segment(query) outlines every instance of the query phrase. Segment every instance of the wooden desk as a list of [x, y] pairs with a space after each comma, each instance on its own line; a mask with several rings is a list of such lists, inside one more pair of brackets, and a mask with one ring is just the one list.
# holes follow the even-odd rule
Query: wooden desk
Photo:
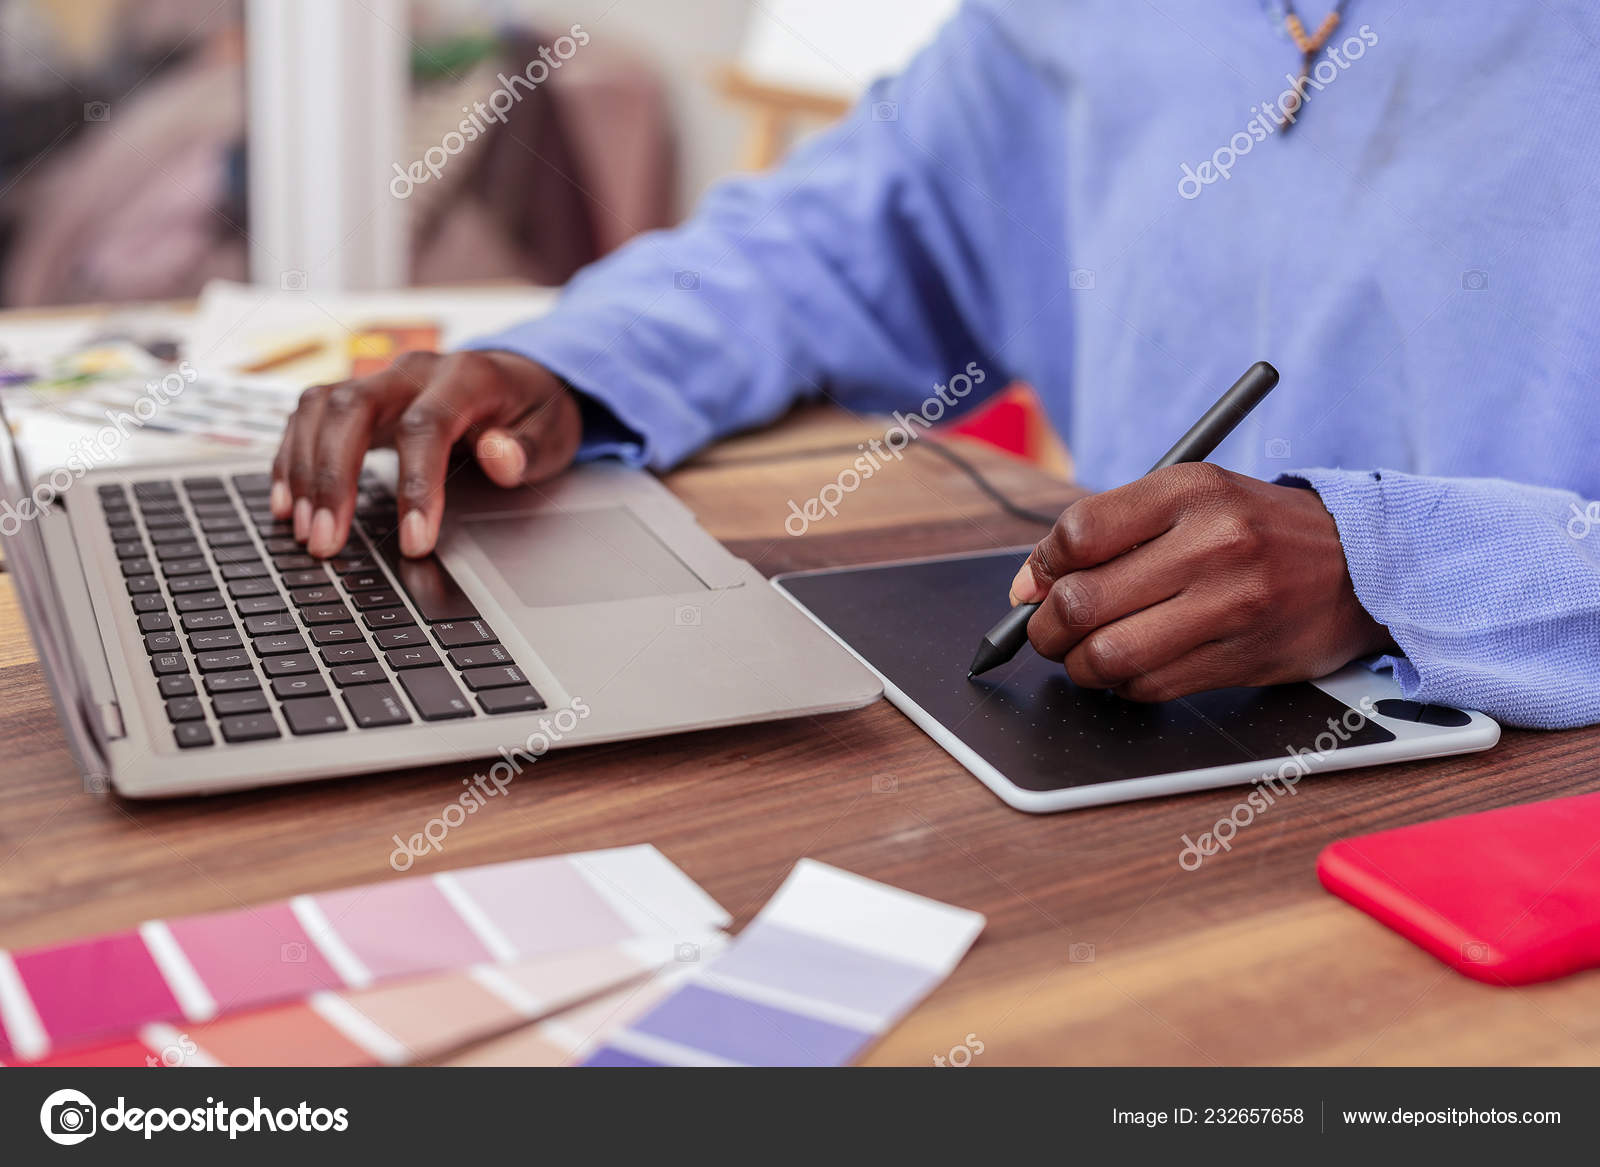
[[[1180, 834], [1204, 832], [1239, 800], [1233, 789], [1036, 818], [1007, 809], [885, 702], [855, 713], [550, 754], [537, 776], [453, 835], [432, 869], [639, 842], [655, 843], [745, 923], [803, 855], [988, 914], [989, 928], [946, 986], [872, 1053], [871, 1062], [926, 1064], [972, 1034], [985, 1045], [975, 1063], [1590, 1063], [1600, 1060], [1600, 978], [1591, 973], [1532, 990], [1491, 989], [1466, 980], [1319, 889], [1312, 865], [1320, 847], [1343, 835], [1600, 787], [1599, 732], [1509, 733], [1493, 753], [1315, 779], [1239, 834], [1232, 850], [1191, 873], [1179, 869]], [[390, 835], [412, 833], [474, 769], [471, 763], [203, 800], [140, 804], [81, 793], [8, 585], [0, 580], [0, 946], [26, 946], [174, 914], [234, 906], [389, 877]], [[915, 449], [802, 539], [783, 533], [787, 498], [810, 498], [878, 428], [823, 411], [796, 417], [770, 433], [723, 444], [668, 479], [710, 530], [764, 571], [1031, 542], [1038, 530], [1001, 514], [943, 459]], [[1062, 485], [1000, 455], [973, 452], [1007, 489], [1036, 507], [1060, 502]]]

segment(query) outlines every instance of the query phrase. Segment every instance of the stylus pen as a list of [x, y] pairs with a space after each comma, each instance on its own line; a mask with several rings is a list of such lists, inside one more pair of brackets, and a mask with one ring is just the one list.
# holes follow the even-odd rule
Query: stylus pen
[[[1204, 461], [1278, 383], [1280, 375], [1270, 363], [1258, 361], [1248, 369], [1152, 468], [1151, 472], [1180, 463]], [[984, 636], [970, 665], [968, 677], [975, 677], [1011, 660], [1027, 641], [1027, 624], [1040, 605], [1035, 602], [1015, 606]]]

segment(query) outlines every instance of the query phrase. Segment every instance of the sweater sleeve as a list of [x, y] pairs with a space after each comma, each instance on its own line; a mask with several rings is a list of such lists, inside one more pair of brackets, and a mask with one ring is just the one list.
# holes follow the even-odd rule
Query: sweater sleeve
[[1285, 477], [1314, 488], [1336, 521], [1357, 596], [1372, 616], [1387, 627], [1404, 655], [1378, 657], [1373, 666], [1391, 669], [1406, 697], [1479, 710], [1513, 726], [1563, 728], [1600, 722], [1600, 504], [1569, 492], [1498, 480], [1420, 476], [1386, 471], [1307, 470]]

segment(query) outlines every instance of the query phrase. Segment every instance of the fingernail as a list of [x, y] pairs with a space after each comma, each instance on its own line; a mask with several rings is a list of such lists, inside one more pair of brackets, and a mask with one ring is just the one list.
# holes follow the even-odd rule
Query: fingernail
[[294, 538], [301, 543], [305, 542], [308, 534], [311, 520], [312, 508], [309, 500], [302, 498], [295, 501], [293, 512], [293, 530]]
[[274, 481], [272, 485], [269, 500], [270, 509], [274, 517], [281, 519], [289, 515], [293, 506], [293, 499], [287, 484], [281, 481]]
[[429, 549], [428, 542], [428, 524], [423, 512], [419, 510], [413, 510], [408, 513], [401, 522], [400, 533], [401, 550], [404, 555], [415, 556], [426, 554]]
[[335, 519], [332, 511], [327, 508], [318, 508], [312, 518], [307, 546], [311, 554], [321, 556], [330, 555], [336, 548], [334, 544], [334, 535]]
[[481, 437], [477, 446], [477, 454], [481, 464], [494, 480], [503, 485], [519, 484], [527, 467], [526, 453], [521, 443], [504, 430], [491, 430]]
[[1025, 562], [1015, 576], [1010, 586], [1010, 600], [1013, 607], [1023, 603], [1033, 603], [1042, 598], [1040, 589], [1029, 562]]

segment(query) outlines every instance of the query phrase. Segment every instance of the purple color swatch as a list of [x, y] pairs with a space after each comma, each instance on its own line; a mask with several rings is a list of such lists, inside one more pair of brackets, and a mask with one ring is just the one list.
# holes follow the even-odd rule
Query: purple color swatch
[[940, 975], [926, 968], [909, 965], [757, 919], [740, 935], [738, 943], [715, 963], [713, 973], [742, 979], [872, 1015], [886, 1021], [908, 1010], [940, 981]]
[[635, 1032], [661, 1038], [737, 1063], [760, 1066], [824, 1066], [844, 1064], [871, 1041], [874, 1035], [689, 984], [685, 986], [629, 1027]]

